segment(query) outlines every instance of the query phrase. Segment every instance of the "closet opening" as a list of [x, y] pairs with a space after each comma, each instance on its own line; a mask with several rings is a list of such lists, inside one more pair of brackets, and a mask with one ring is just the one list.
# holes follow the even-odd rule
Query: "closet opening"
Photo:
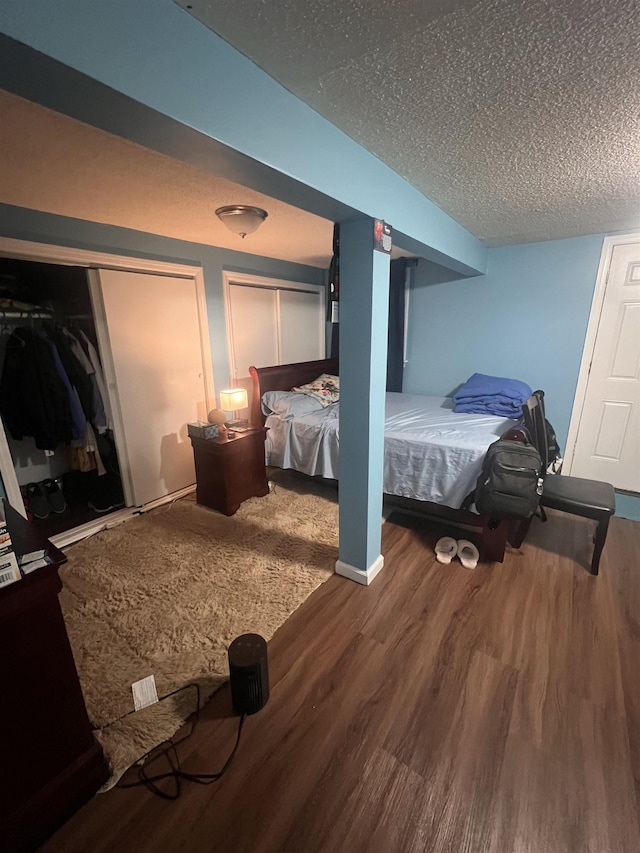
[[[0, 257], [0, 414], [26, 515], [47, 539], [123, 508], [125, 504], [108, 391], [102, 368], [86, 268]], [[2, 471], [6, 489], [6, 472]]]

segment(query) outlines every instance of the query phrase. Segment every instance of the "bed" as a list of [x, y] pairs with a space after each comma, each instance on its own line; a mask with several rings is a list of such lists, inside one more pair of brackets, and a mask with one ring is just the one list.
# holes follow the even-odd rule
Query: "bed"
[[[464, 498], [474, 487], [487, 447], [505, 433], [519, 438], [512, 419], [486, 415], [454, 413], [451, 398], [388, 393], [386, 397], [384, 474], [385, 504], [479, 530], [481, 551], [485, 559], [502, 561], [511, 525], [507, 522], [502, 522], [459, 509]], [[300, 400], [287, 393], [293, 388], [313, 381], [322, 373], [340, 375], [337, 358], [249, 370], [252, 380], [251, 412], [254, 425], [265, 425], [269, 429], [266, 442], [266, 463], [281, 468], [290, 468], [312, 476], [338, 479], [339, 402], [323, 407], [309, 398]]]

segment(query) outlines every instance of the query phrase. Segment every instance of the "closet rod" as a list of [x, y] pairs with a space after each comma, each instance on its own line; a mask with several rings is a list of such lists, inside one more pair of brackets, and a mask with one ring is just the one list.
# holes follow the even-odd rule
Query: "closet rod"
[[6, 311], [0, 308], [0, 318], [7, 320], [10, 319], [18, 320], [41, 319], [52, 319], [52, 314], [39, 311], [24, 311], [20, 312], [12, 311]]

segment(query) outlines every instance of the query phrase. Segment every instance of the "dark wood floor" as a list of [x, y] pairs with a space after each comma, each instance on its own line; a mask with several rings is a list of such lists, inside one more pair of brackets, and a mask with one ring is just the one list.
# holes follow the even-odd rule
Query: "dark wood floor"
[[[475, 571], [436, 563], [432, 548], [442, 529], [395, 513], [383, 530], [384, 571], [369, 589], [335, 576], [312, 595], [269, 643], [272, 694], [266, 708], [247, 720], [236, 760], [223, 780], [207, 788], [188, 783], [177, 802], [164, 802], [143, 790], [110, 792], [96, 797], [45, 845], [44, 851], [211, 851], [265, 853], [450, 851], [454, 853], [633, 853], [640, 850], [638, 811], [640, 793], [640, 523], [613, 518], [599, 578], [588, 575], [590, 524], [581, 520], [554, 514], [546, 525], [536, 521], [522, 549], [509, 551], [504, 564], [479, 565]], [[206, 707], [195, 735], [180, 747], [184, 770], [209, 772], [219, 767], [233, 742], [236, 727], [226, 686]]]

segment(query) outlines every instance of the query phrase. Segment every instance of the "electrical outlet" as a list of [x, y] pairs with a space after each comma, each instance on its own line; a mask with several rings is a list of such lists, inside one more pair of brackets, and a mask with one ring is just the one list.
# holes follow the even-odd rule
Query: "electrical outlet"
[[154, 676], [151, 675], [132, 684], [132, 690], [135, 710], [138, 711], [142, 709], [158, 702], [158, 698]]

